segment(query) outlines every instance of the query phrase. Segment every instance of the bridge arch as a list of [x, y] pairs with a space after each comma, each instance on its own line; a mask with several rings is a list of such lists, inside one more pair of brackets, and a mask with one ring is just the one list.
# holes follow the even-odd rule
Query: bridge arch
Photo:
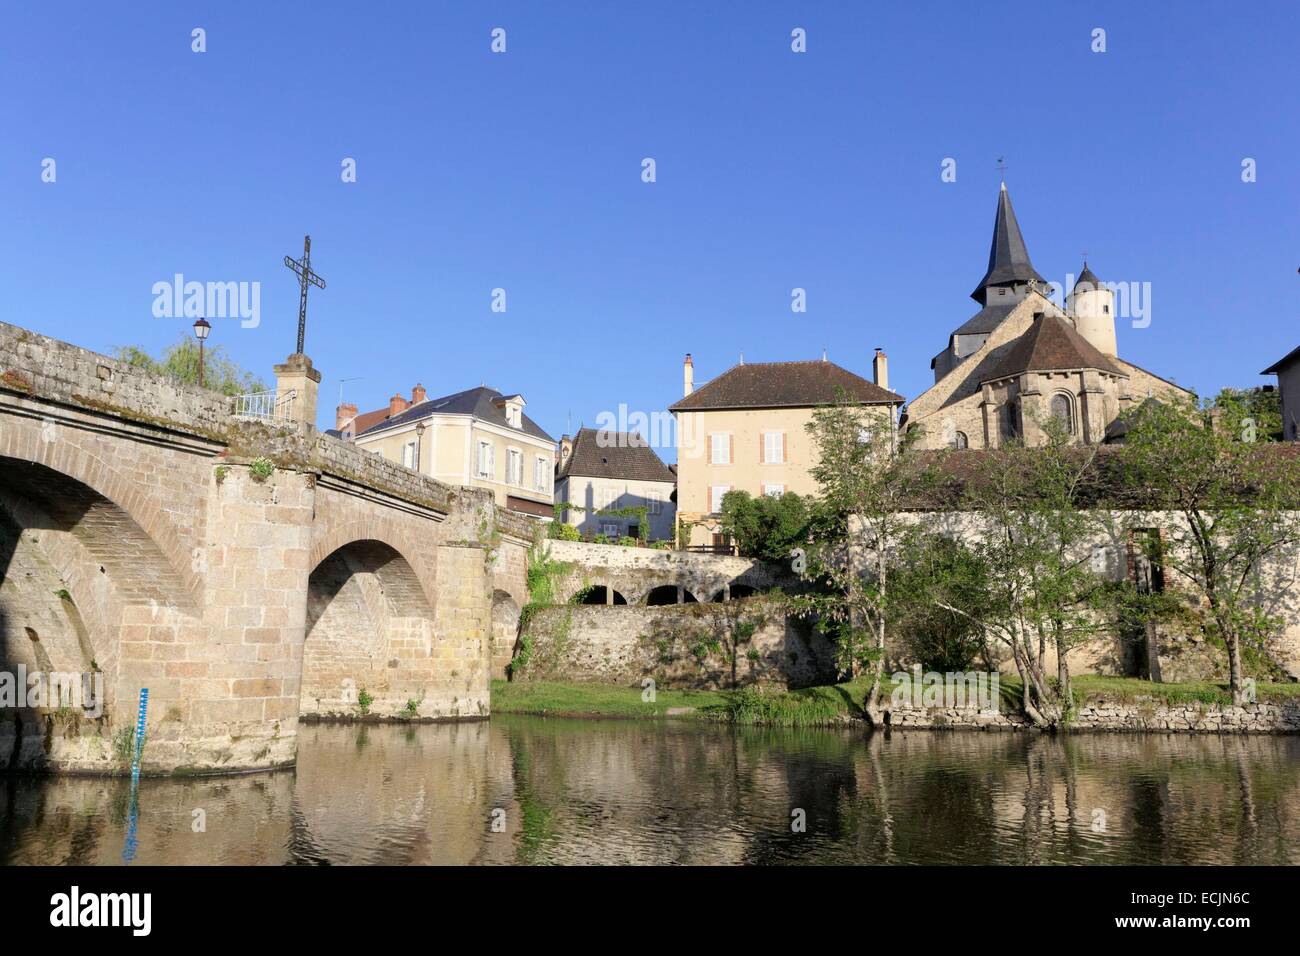
[[411, 562], [389, 543], [372, 539], [353, 540], [327, 554], [309, 573], [299, 710], [304, 714], [397, 714], [406, 710], [408, 701], [422, 702], [432, 680], [442, 676], [435, 654], [435, 611]]
[[381, 543], [398, 555], [414, 575], [427, 602], [433, 605], [436, 593], [435, 568], [429, 567], [419, 557], [419, 550], [403, 531], [386, 521], [370, 519], [355, 519], [337, 524], [318, 520], [315, 526], [322, 529], [322, 533], [313, 536], [308, 562], [312, 574], [329, 557], [351, 546], [369, 543]]

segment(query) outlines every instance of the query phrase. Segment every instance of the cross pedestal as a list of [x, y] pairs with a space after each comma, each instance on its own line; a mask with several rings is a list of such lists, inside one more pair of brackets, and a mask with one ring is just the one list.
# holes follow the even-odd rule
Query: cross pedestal
[[287, 356], [285, 363], [275, 365], [277, 407], [284, 407], [281, 402], [287, 401], [286, 396], [292, 393], [293, 397], [289, 412], [289, 419], [310, 430], [315, 427], [319, 384], [322, 376], [313, 366], [310, 358], [301, 352]]

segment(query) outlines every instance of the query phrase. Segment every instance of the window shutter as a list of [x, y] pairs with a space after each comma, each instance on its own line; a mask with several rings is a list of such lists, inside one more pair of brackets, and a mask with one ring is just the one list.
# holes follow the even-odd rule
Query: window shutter
[[707, 450], [706, 448], [707, 455], [706, 459], [710, 466], [713, 462], [713, 435], [709, 434], [707, 437]]
[[781, 462], [784, 463], [788, 462], [787, 437], [785, 432], [781, 433]]

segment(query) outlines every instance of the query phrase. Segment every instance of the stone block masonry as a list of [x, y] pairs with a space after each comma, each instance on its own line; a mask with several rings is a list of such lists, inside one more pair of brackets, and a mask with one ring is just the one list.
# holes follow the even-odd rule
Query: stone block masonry
[[647, 677], [663, 688], [727, 688], [763, 684], [794, 688], [832, 683], [836, 676], [832, 643], [801, 621], [789, 618], [768, 598], [754, 597], [723, 603], [640, 607], [630, 606], [570, 605], [541, 609], [527, 621], [512, 668], [512, 680], [594, 682], [636, 687]]
[[495, 582], [487, 557], [503, 538], [490, 492], [448, 486], [304, 427], [238, 420], [230, 398], [155, 377], [111, 359], [0, 322], [0, 673], [32, 667], [98, 674], [106, 685], [104, 716], [96, 719], [40, 706], [0, 710], [0, 768], [124, 772], [140, 688], [152, 695], [142, 769], [147, 773], [236, 771], [280, 766], [294, 761], [299, 714], [360, 714], [349, 694], [366, 688], [376, 712], [433, 718], [477, 718], [487, 714], [493, 591], [522, 589], [523, 561], [507, 561]]

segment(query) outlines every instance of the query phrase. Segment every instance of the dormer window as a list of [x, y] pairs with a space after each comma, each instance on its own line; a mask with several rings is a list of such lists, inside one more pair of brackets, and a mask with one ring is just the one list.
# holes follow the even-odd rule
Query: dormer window
[[522, 409], [525, 403], [521, 395], [512, 395], [498, 401], [498, 407], [502, 408], [508, 425], [513, 428], [522, 428]]

